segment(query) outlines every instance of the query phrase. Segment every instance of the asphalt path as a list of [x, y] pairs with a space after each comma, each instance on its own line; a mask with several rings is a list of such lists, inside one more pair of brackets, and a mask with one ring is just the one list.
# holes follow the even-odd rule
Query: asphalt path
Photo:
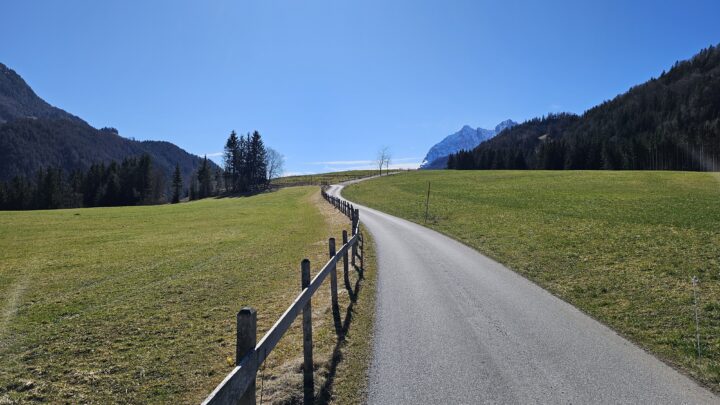
[[[360, 211], [361, 222], [375, 239], [378, 263], [376, 312], [372, 362], [370, 367], [368, 403], [373, 404], [478, 404], [483, 403], [516, 404], [693, 404], [720, 403], [717, 396], [580, 311], [505, 267], [457, 241], [417, 224], [356, 204]], [[343, 185], [333, 185], [328, 192], [339, 197]]]

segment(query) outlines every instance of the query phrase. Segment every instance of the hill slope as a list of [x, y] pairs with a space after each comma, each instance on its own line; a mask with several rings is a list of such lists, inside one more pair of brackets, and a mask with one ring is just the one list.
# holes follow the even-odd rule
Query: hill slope
[[596, 169], [665, 170], [720, 170], [720, 47], [709, 47], [687, 61], [676, 63], [671, 70], [587, 111], [583, 115], [561, 114], [531, 120], [508, 130], [479, 146], [469, 153], [458, 153], [449, 159], [448, 167], [460, 169]]
[[0, 180], [8, 180], [16, 176], [24, 176], [31, 177], [38, 169], [50, 167], [59, 167], [68, 172], [75, 170], [87, 170], [93, 162], [119, 161], [126, 157], [148, 153], [153, 159], [154, 165], [169, 176], [174, 169], [175, 163], [179, 165], [186, 184], [188, 184], [191, 174], [200, 164], [201, 159], [168, 142], [150, 141], [139, 142], [121, 137], [115, 129], [107, 129], [97, 130], [81, 119], [49, 104], [40, 98], [35, 93], [19, 75], [4, 65], [0, 63]]

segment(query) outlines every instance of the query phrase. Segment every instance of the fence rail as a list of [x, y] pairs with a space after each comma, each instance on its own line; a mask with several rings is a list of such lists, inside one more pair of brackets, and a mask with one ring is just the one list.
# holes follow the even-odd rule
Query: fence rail
[[350, 255], [353, 267], [357, 256], [361, 264], [357, 268], [360, 278], [363, 278], [364, 242], [359, 226], [359, 212], [352, 204], [326, 193], [326, 187], [321, 188], [322, 197], [351, 220], [351, 238], [343, 231], [343, 245], [336, 251], [334, 237], [328, 240], [329, 260], [311, 281], [310, 278], [310, 260], [304, 259], [301, 263], [301, 292], [265, 335], [257, 343], [257, 314], [253, 308], [244, 307], [237, 315], [236, 350], [236, 366], [201, 404], [255, 404], [255, 382], [258, 369], [278, 343], [300, 313], [302, 312], [304, 364], [303, 368], [304, 380], [304, 404], [314, 403], [314, 390], [312, 340], [312, 321], [311, 298], [318, 290], [329, 274], [331, 279], [331, 303], [338, 333], [339, 315], [337, 288], [337, 264], [342, 258], [345, 284], [349, 287], [349, 274], [348, 255]]

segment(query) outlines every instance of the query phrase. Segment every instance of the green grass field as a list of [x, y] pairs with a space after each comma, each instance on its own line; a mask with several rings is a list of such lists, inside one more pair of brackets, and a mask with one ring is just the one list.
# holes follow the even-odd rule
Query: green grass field
[[354, 170], [350, 171], [346, 171], [326, 173], [307, 175], [289, 176], [279, 178], [272, 180], [272, 185], [282, 187], [302, 185], [323, 185], [336, 184], [342, 182], [375, 175], [378, 174], [378, 170]]
[[[720, 392], [720, 175], [704, 173], [652, 172], [490, 171], [421, 171], [366, 181], [346, 188], [343, 195], [352, 200], [423, 224], [428, 181], [431, 185], [428, 226], [453, 237], [496, 259], [612, 327], [625, 336], [714, 389]], [[696, 353], [692, 276], [699, 277], [701, 356]]]
[[[349, 228], [349, 222], [320, 198], [318, 187], [299, 187], [243, 198], [211, 199], [175, 205], [0, 213], [0, 403], [30, 400], [77, 403], [199, 403], [232, 368], [234, 353], [235, 313], [244, 305], [257, 308], [260, 336], [269, 328], [299, 292], [299, 263], [303, 257], [311, 258], [313, 273], [327, 260], [327, 238]], [[265, 403], [283, 403], [302, 397], [301, 379], [302, 343], [298, 322], [269, 358], [263, 371]], [[343, 383], [345, 366], [336, 367], [331, 357], [336, 344], [328, 293], [322, 289], [313, 303], [318, 390], [322, 389], [328, 369], [337, 368], [335, 380]], [[373, 315], [361, 310], [356, 333], [367, 343]], [[358, 359], [353, 368], [364, 368], [364, 358]], [[341, 308], [346, 308], [349, 298], [341, 295]]]

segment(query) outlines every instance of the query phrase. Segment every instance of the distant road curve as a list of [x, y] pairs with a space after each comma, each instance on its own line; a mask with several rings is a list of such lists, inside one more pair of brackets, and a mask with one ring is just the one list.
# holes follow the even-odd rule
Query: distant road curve
[[[356, 204], [361, 210], [361, 221], [377, 243], [378, 273], [375, 329], [369, 387], [369, 404], [476, 404], [480, 403], [609, 404], [720, 404], [720, 398], [570, 305], [498, 263], [446, 236], [411, 222]], [[339, 197], [343, 185], [333, 185], [328, 191]]]

